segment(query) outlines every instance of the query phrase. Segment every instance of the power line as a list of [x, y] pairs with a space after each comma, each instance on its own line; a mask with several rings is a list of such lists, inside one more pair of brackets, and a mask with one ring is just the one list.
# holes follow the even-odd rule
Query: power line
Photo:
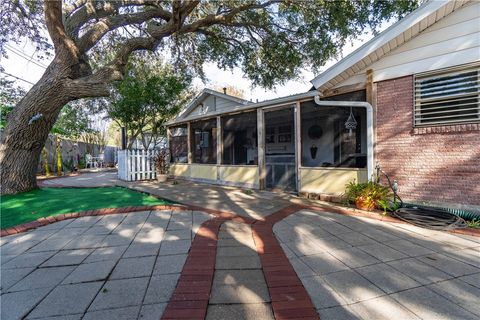
[[23, 52], [19, 50], [8, 45], [5, 45], [6, 49], [20, 57], [28, 61], [33, 63], [38, 66], [45, 69], [47, 68], [47, 66], [27, 55]]
[[23, 81], [32, 85], [33, 85], [35, 84], [29, 81], [16, 76], [6, 72], [2, 71], [2, 73], [6, 75], [22, 81]]

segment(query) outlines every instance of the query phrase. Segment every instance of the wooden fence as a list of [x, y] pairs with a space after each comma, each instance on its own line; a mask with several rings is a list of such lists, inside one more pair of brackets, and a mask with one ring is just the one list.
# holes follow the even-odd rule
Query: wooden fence
[[118, 179], [125, 181], [135, 181], [156, 179], [156, 172], [155, 167], [151, 159], [158, 152], [155, 150], [118, 150]]

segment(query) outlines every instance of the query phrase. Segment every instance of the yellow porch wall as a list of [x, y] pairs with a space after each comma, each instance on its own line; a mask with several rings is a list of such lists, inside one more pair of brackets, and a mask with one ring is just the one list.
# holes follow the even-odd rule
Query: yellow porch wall
[[323, 193], [339, 194], [344, 193], [346, 184], [354, 180], [361, 183], [367, 181], [367, 169], [330, 168], [300, 168], [300, 192]]
[[176, 163], [178, 164], [172, 164], [170, 167], [170, 174], [174, 175], [175, 176], [185, 177], [189, 177], [190, 173], [189, 166], [188, 164], [180, 164]]
[[219, 166], [220, 176], [220, 180], [229, 182], [249, 184], [258, 185], [259, 181], [259, 172], [257, 166]]
[[190, 167], [190, 177], [192, 178], [201, 179], [216, 180], [217, 176], [217, 174], [216, 165], [201, 165], [191, 164]]

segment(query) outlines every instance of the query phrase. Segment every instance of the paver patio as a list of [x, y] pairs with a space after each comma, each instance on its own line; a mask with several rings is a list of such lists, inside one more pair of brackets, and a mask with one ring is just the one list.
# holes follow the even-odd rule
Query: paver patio
[[[480, 293], [480, 238], [452, 235], [442, 232], [423, 229], [409, 225], [384, 222], [363, 218], [346, 216], [325, 212], [320, 213], [310, 210], [302, 210], [275, 224], [274, 231], [287, 253], [289, 259], [310, 295], [322, 319], [480, 319], [480, 311], [478, 300]], [[356, 243], [355, 238], [361, 239]]]
[[[480, 319], [480, 238], [422, 229], [410, 225], [337, 214], [326, 209], [291, 206], [292, 200], [288, 196], [263, 193], [246, 195], [235, 189], [216, 187], [211, 189], [189, 186], [192, 193], [202, 189], [196, 197], [187, 194], [182, 198], [184, 203], [198, 206], [202, 200], [211, 209], [223, 201], [222, 211], [226, 209], [246, 218], [225, 217], [210, 210], [151, 211], [86, 217], [58, 222], [23, 233], [1, 238], [1, 319], [142, 319], [178, 318], [203, 319], [283, 319], [296, 317], [330, 319]], [[188, 183], [174, 192], [167, 186], [156, 192], [174, 195], [187, 191]], [[155, 190], [154, 184], [141, 183], [135, 188]], [[216, 196], [211, 200], [204, 195]]]

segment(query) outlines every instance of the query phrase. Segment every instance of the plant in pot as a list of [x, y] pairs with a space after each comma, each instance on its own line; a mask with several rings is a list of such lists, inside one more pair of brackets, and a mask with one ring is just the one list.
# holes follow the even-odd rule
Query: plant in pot
[[167, 181], [169, 170], [169, 155], [167, 150], [166, 149], [162, 149], [154, 156], [152, 158], [156, 171], [157, 180], [160, 182], [164, 182]]
[[354, 181], [347, 184], [345, 195], [345, 198], [348, 203], [355, 203], [356, 207], [363, 210], [371, 211], [376, 208], [383, 207], [381, 203], [386, 203], [392, 196], [389, 188], [378, 183], [371, 181], [364, 183], [357, 183]]

